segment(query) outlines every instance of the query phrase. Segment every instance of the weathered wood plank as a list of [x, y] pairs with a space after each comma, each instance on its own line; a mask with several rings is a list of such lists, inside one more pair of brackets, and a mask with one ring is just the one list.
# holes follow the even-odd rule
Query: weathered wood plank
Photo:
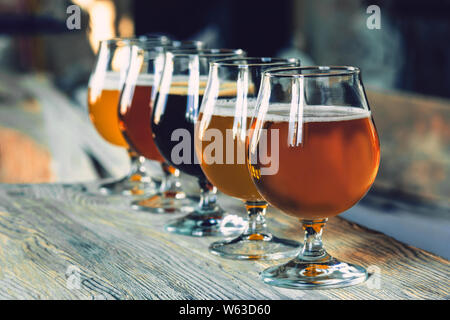
[[[364, 284], [349, 288], [315, 291], [303, 291], [275, 288], [260, 282], [257, 274], [266, 267], [280, 262], [263, 262], [231, 261], [213, 256], [206, 249], [214, 238], [194, 238], [169, 234], [163, 231], [163, 224], [178, 215], [154, 215], [129, 209], [127, 198], [110, 198], [88, 196], [61, 185], [1, 185], [0, 190], [0, 298], [45, 299], [93, 299], [97, 298], [116, 299], [395, 299], [449, 299], [449, 261], [424, 251], [403, 244], [382, 234], [361, 227], [340, 218], [332, 218], [326, 228], [324, 239], [329, 252], [346, 261], [355, 262], [366, 266], [375, 265], [381, 270], [381, 289], [370, 289]], [[272, 209], [268, 218], [273, 231], [280, 235], [300, 240], [300, 226], [298, 222]], [[66, 271], [70, 265], [80, 269], [81, 284], [79, 289], [68, 289]], [[238, 201], [225, 197], [220, 197], [221, 204], [228, 210], [243, 213], [242, 206]]]

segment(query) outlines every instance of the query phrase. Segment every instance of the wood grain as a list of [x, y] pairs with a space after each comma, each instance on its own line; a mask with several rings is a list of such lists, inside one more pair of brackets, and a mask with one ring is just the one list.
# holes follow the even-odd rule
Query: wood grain
[[[109, 198], [88, 196], [64, 185], [0, 185], [0, 299], [245, 299], [449, 299], [449, 262], [432, 254], [403, 244], [382, 234], [361, 227], [340, 218], [332, 218], [325, 229], [325, 243], [330, 253], [345, 261], [357, 263], [366, 266], [374, 265], [381, 269], [381, 280], [380, 289], [371, 289], [365, 284], [348, 288], [316, 291], [304, 291], [275, 288], [260, 282], [257, 274], [266, 267], [282, 262], [264, 262], [231, 261], [213, 256], [206, 250], [214, 238], [194, 238], [169, 234], [163, 231], [163, 224], [178, 215], [156, 215], [130, 210], [127, 198]], [[273, 231], [279, 235], [301, 240], [299, 222], [272, 209], [267, 216]], [[67, 272], [70, 265], [80, 270], [80, 287], [69, 289], [67, 283], [69, 276]], [[227, 210], [243, 214], [242, 206], [238, 201], [222, 196], [218, 199]]]

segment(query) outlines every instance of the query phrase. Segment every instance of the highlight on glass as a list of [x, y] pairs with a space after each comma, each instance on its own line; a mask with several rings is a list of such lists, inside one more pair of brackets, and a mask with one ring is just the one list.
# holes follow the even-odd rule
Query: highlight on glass
[[269, 68], [296, 66], [301, 65], [297, 59], [289, 59], [262, 57], [235, 58], [223, 59], [212, 62], [208, 82], [195, 131], [195, 141], [197, 156], [200, 160], [201, 167], [207, 178], [222, 192], [243, 201], [248, 215], [249, 223], [245, 230], [237, 238], [214, 242], [209, 248], [212, 253], [227, 258], [245, 260], [267, 260], [291, 257], [297, 253], [300, 247], [299, 243], [295, 241], [276, 237], [268, 230], [265, 217], [267, 204], [256, 188], [251, 178], [246, 159], [245, 145], [252, 115], [255, 109], [256, 100], [263, 71]]
[[[363, 267], [339, 261], [328, 254], [322, 245], [322, 232], [328, 218], [335, 216], [354, 206], [369, 190], [376, 177], [380, 161], [380, 149], [378, 137], [364, 90], [359, 69], [354, 67], [303, 67], [271, 69], [264, 73], [247, 148], [252, 178], [260, 194], [273, 206], [288, 214], [301, 220], [305, 236], [303, 249], [294, 259], [285, 264], [268, 268], [260, 274], [263, 281], [276, 286], [301, 289], [334, 288], [352, 285], [363, 282], [367, 277], [367, 272]], [[278, 149], [278, 160], [277, 171], [270, 168], [266, 154], [268, 148]]]

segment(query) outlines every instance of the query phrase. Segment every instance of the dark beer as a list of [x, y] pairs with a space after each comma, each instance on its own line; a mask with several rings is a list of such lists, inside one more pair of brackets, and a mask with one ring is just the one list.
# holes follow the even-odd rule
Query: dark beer
[[[153, 115], [152, 129], [153, 129], [155, 143], [163, 157], [173, 166], [186, 173], [205, 180], [205, 176], [200, 166], [199, 161], [195, 153], [194, 130], [198, 115], [198, 111], [202, 102], [204, 90], [206, 82], [200, 80], [198, 96], [198, 101], [195, 100], [196, 95], [188, 95], [188, 83], [184, 81], [172, 82], [169, 92], [166, 97], [165, 108], [160, 117]], [[221, 97], [232, 96], [235, 92], [234, 83], [228, 83], [223, 86], [223, 89], [220, 95]], [[184, 157], [183, 163], [176, 162], [178, 161], [172, 158], [174, 155]], [[179, 138], [180, 129], [185, 131], [187, 141], [183, 138]], [[182, 150], [188, 153], [178, 152], [181, 143], [187, 147]], [[172, 154], [176, 146], [174, 154]]]
[[[198, 97], [198, 104], [194, 106], [195, 102], [194, 96], [187, 94], [186, 83], [173, 83], [169, 93], [166, 97], [165, 105], [165, 109], [160, 118], [154, 120], [152, 126], [155, 142], [161, 154], [171, 165], [185, 173], [200, 178], [204, 179], [205, 177], [197, 160], [195, 155], [194, 142], [194, 128], [198, 110], [202, 100], [203, 92], [201, 91]], [[175, 153], [184, 159], [182, 163], [173, 158], [172, 151], [177, 145], [181, 146], [180, 143], [187, 148]], [[182, 138], [177, 139], [172, 135], [183, 131], [187, 135]]]

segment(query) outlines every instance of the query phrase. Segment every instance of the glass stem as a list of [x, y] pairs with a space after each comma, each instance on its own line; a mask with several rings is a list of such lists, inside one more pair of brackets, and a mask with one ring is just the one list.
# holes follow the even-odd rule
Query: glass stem
[[315, 220], [302, 220], [302, 228], [305, 230], [304, 245], [302, 250], [299, 254], [298, 259], [305, 261], [313, 261], [328, 257], [327, 251], [323, 248], [322, 237], [323, 228], [328, 219], [319, 219]]
[[132, 180], [139, 180], [144, 176], [146, 175], [146, 169], [144, 164], [145, 162], [145, 158], [141, 156], [134, 151], [130, 149], [127, 149], [130, 158], [131, 164], [130, 174], [129, 175]]
[[160, 192], [169, 196], [172, 194], [175, 196], [178, 194], [182, 194], [183, 193], [181, 189], [181, 184], [178, 177], [179, 177], [179, 170], [169, 165], [169, 164], [165, 162], [160, 165], [164, 174], [162, 182], [160, 188]]
[[265, 216], [268, 205], [265, 201], [248, 201], [245, 203], [248, 215], [248, 225], [243, 235], [251, 238], [251, 240], [257, 240], [261, 239], [265, 236], [270, 235], [269, 230], [268, 232]]
[[216, 187], [211, 184], [208, 180], [203, 178], [198, 180], [201, 192], [200, 199], [198, 206], [198, 212], [203, 213], [210, 213], [218, 210], [216, 192], [217, 194], [217, 190]]

